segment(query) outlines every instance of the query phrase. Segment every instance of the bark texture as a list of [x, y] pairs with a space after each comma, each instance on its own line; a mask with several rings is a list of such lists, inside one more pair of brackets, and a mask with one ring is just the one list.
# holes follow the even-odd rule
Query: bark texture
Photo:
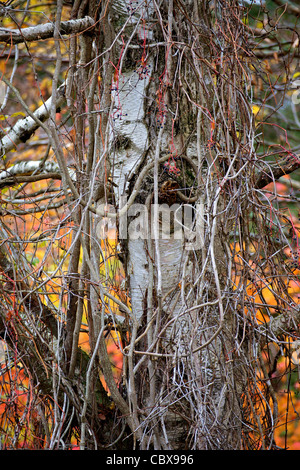
[[[253, 132], [251, 116], [240, 98], [244, 90], [233, 84], [243, 72], [237, 57], [230, 57], [231, 63], [216, 64], [227, 34], [234, 33], [234, 18], [221, 10], [221, 4], [213, 11], [206, 2], [186, 2], [177, 9], [171, 1], [162, 8], [167, 27], [162, 22], [153, 30], [147, 22], [142, 30], [138, 30], [147, 52], [137, 65], [132, 43], [127, 43], [126, 71], [122, 68], [114, 89], [111, 149], [113, 180], [118, 183], [116, 201], [122, 195], [129, 199], [134, 192], [139, 170], [152, 161], [153, 166], [138, 189], [136, 201], [150, 209], [151, 204], [166, 204], [168, 208], [175, 202], [194, 207], [199, 233], [189, 231], [195, 239], [176, 239], [174, 232], [169, 240], [153, 239], [148, 232], [160, 233], [162, 221], [155, 212], [148, 211], [146, 238], [141, 230], [141, 239], [131, 239], [129, 228], [128, 239], [124, 242], [127, 255], [126, 269], [131, 297], [131, 303], [134, 326], [133, 332], [137, 337], [146, 329], [147, 335], [137, 343], [130, 359], [131, 366], [128, 370], [128, 389], [132, 390], [132, 405], [143, 432], [140, 444], [142, 448], [171, 449], [185, 448], [206, 449], [238, 449], [241, 445], [242, 418], [240, 408], [241, 395], [246, 383], [245, 372], [233, 366], [227, 354], [234, 349], [234, 339], [237, 327], [235, 313], [230, 301], [230, 276], [231, 254], [227, 236], [233, 229], [228, 210], [224, 219], [223, 212], [229, 202], [228, 179], [243, 163], [239, 142], [234, 142], [230, 136], [231, 128], [239, 122], [243, 111], [247, 117], [244, 122], [244, 134]], [[177, 188], [183, 188], [184, 203], [175, 190], [166, 190], [168, 183], [177, 183]], [[150, 1], [147, 11], [148, 18], [154, 20], [158, 12]], [[214, 36], [217, 18], [222, 26], [223, 36]], [[229, 123], [224, 115], [228, 107], [236, 118]], [[129, 17], [125, 15], [121, 25], [123, 34], [130, 34], [124, 26]], [[242, 173], [234, 183], [243, 191]], [[134, 229], [134, 216], [128, 207], [128, 216]], [[153, 49], [147, 47], [152, 42], [164, 45]], [[121, 51], [120, 61], [122, 66], [125, 53]], [[163, 164], [160, 159], [163, 155], [169, 155]], [[236, 34], [242, 29], [239, 24]], [[130, 22], [131, 28], [137, 27]]]

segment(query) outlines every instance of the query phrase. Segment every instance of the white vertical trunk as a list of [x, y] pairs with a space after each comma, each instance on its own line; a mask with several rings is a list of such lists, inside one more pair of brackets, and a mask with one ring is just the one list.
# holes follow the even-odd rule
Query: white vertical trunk
[[113, 154], [111, 158], [113, 179], [118, 188], [115, 192], [117, 202], [127, 190], [126, 181], [140, 163], [148, 147], [148, 131], [144, 121], [145, 114], [144, 109], [144, 100], [149, 80], [148, 76], [143, 80], [139, 80], [139, 75], [134, 71], [121, 74], [118, 81], [113, 83], [112, 88], [112, 96], [113, 102], [112, 111], [110, 117], [111, 122], [110, 145], [122, 138], [126, 141], [125, 148], [119, 147], [117, 151], [112, 150]]
[[[170, 3], [166, 2], [169, 8], [168, 22], [169, 34], [164, 31], [164, 24], [160, 12], [156, 20], [161, 24], [165, 42], [164, 64], [166, 75], [162, 79], [160, 66], [154, 73], [156, 62], [148, 62], [151, 66], [141, 81], [136, 69], [115, 75], [115, 81], [112, 85], [112, 106], [110, 116], [110, 166], [117, 205], [121, 202], [122, 197], [132, 198], [131, 186], [148, 163], [154, 161], [154, 166], [145, 178], [141, 200], [146, 210], [145, 224], [149, 222], [149, 206], [158, 199], [158, 161], [171, 147], [192, 163], [187, 164], [197, 180], [200, 206], [200, 245], [189, 251], [185, 244], [188, 240], [173, 237], [156, 241], [151, 238], [153, 218], [144, 233], [140, 226], [141, 238], [129, 237], [125, 244], [127, 248], [126, 265], [131, 302], [133, 322], [135, 326], [134, 339], [139, 338], [138, 343], [131, 344], [131, 355], [129, 359], [129, 375], [134, 371], [135, 377], [130, 376], [128, 396], [133, 411], [140, 419], [143, 438], [142, 446], [153, 445], [158, 448], [182, 448], [187, 435], [182, 410], [190, 410], [196, 429], [190, 431], [194, 438], [193, 447], [198, 448], [213, 448], [216, 436], [221, 440], [215, 447], [222, 446], [228, 436], [228, 449], [231, 445], [230, 440], [232, 413], [231, 404], [236, 404], [235, 395], [229, 400], [230, 394], [235, 387], [232, 369], [225, 364], [226, 351], [232, 348], [232, 318], [226, 326], [227, 330], [225, 334], [220, 335], [224, 312], [221, 294], [227, 274], [226, 258], [228, 254], [220, 242], [220, 231], [222, 216], [220, 189], [215, 193], [219, 183], [214, 172], [214, 165], [208, 157], [215, 158], [213, 150], [207, 151], [206, 144], [210, 136], [212, 122], [206, 107], [213, 111], [213, 89], [210, 71], [204, 67], [191, 80], [189, 90], [183, 74], [189, 70], [188, 58], [183, 66], [178, 58], [179, 72], [172, 70], [172, 43], [171, 38], [173, 19]], [[208, 98], [203, 99], [203, 116], [191, 100], [186, 101], [186, 110], [180, 100], [180, 96], [185, 98], [184, 93], [194, 96], [197, 82], [207, 70], [210, 72], [205, 79], [205, 86]], [[165, 125], [160, 131], [150, 128], [158, 108]], [[129, 207], [125, 219], [137, 229], [137, 214]], [[176, 92], [172, 87], [173, 74], [182, 73], [182, 81]], [[177, 128], [173, 135], [172, 119], [177, 114]], [[186, 6], [192, 11], [199, 3], [188, 2]], [[125, 45], [122, 47], [118, 64], [122, 64]], [[129, 34], [134, 34], [135, 24], [133, 20]], [[198, 114], [198, 125], [190, 124]], [[204, 170], [203, 160], [209, 166]], [[138, 408], [144, 410], [144, 414], [139, 414]], [[189, 91], [179, 91], [180, 86]], [[149, 47], [146, 54], [152, 55]], [[239, 445], [233, 440], [233, 447]], [[152, 113], [150, 119], [146, 111]]]

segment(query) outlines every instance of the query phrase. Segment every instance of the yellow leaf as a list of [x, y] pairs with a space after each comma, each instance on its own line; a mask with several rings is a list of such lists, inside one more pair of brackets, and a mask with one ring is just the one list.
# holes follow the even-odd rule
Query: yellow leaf
[[260, 107], [256, 105], [252, 105], [252, 111], [255, 116], [256, 116], [260, 109]]
[[21, 112], [16, 112], [12, 114], [11, 113], [11, 117], [21, 116], [25, 117], [27, 115], [25, 113], [20, 111]]

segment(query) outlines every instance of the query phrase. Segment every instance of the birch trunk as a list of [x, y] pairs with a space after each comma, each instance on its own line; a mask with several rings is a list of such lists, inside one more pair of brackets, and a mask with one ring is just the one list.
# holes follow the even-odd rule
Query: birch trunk
[[[223, 167], [216, 145], [220, 140], [225, 153], [235, 154], [233, 161], [240, 158], [238, 146], [234, 147], [229, 133], [225, 137], [216, 127], [216, 118], [226, 120], [221, 109], [236, 93], [235, 87], [223, 81], [221, 97], [216, 92], [216, 71], [208, 44], [212, 38], [211, 13], [206, 2], [185, 2], [185, 8], [196, 27], [185, 30], [187, 46], [175, 46], [175, 35], [180, 44], [181, 13], [175, 14], [173, 2], [166, 2], [164, 27], [155, 2], [148, 2], [148, 7], [126, 12], [123, 3], [115, 3], [112, 19], [115, 29], [121, 21], [123, 46], [119, 48], [118, 70], [114, 74], [110, 120], [109, 158], [117, 206], [122, 202], [120, 217], [124, 239], [120, 241], [126, 256], [125, 263], [131, 301], [133, 327], [131, 341], [133, 345], [128, 358], [127, 383], [131, 410], [141, 431], [140, 448], [171, 449], [188, 448], [203, 449], [239, 449], [241, 441], [241, 419], [239, 398], [245, 384], [240, 372], [238, 385], [235, 379], [239, 369], [233, 370], [229, 352], [234, 349], [235, 319], [230, 306], [230, 294], [225, 300], [224, 291], [230, 292], [230, 250], [226, 235], [231, 230], [230, 221], [223, 217], [224, 210], [229, 201], [222, 193], [230, 169]], [[170, 239], [164, 239], [161, 229], [162, 222], [170, 215], [169, 209], [175, 201], [182, 209], [187, 208], [194, 211], [194, 227], [190, 218], [188, 228], [182, 218], [177, 229], [171, 229]], [[165, 189], [169, 183], [183, 189], [179, 192]], [[156, 17], [161, 27], [153, 32], [152, 23]], [[133, 38], [142, 44], [139, 58]], [[232, 102], [233, 112], [238, 115], [238, 108]], [[217, 18], [221, 13], [218, 8], [213, 12]], [[158, 47], [150, 48], [155, 41]], [[126, 46], [123, 38], [126, 34]]]

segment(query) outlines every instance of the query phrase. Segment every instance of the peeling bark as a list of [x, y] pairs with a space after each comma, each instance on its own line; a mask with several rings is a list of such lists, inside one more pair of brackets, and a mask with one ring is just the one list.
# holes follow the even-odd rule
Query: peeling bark
[[[17, 147], [18, 144], [22, 142], [26, 142], [34, 133], [39, 127], [39, 123], [30, 116], [19, 120], [7, 133], [0, 141], [0, 151], [2, 155]], [[51, 97], [34, 112], [35, 117], [42, 122], [46, 121], [49, 117], [51, 109], [52, 97]], [[56, 103], [57, 110], [63, 103], [65, 99], [64, 95], [65, 83], [58, 88], [56, 95], [57, 96]]]
[[[47, 23], [43, 25], [39, 25], [32, 27], [28, 27], [21, 30], [16, 29], [12, 29], [0, 28], [0, 42], [7, 42], [10, 44], [18, 44], [24, 42], [38, 41], [38, 40], [51, 38], [54, 34], [55, 26], [53, 23]], [[71, 34], [75, 34], [79, 32], [85, 31], [89, 31], [94, 25], [94, 20], [89, 17], [85, 17], [85, 18], [61, 22], [60, 29], [60, 35]]]

